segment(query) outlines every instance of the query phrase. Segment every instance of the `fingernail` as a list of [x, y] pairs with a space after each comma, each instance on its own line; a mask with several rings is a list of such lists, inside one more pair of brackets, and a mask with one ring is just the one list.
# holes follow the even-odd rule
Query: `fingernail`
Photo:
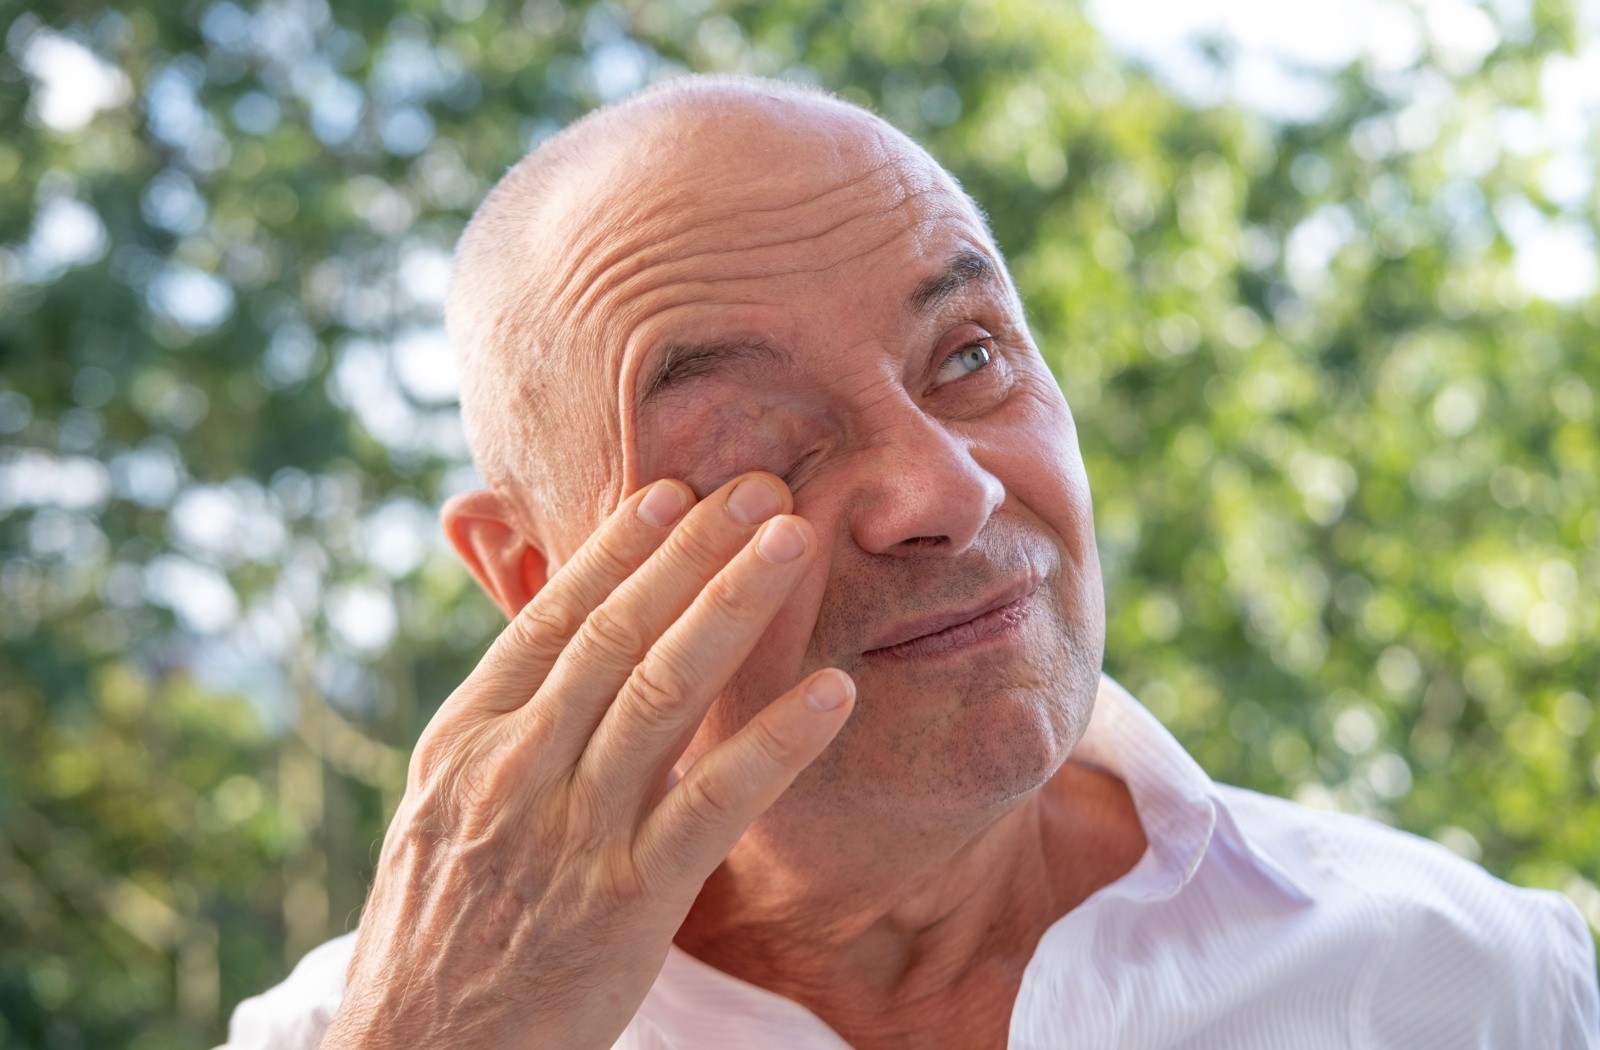
[[663, 481], [654, 484], [638, 505], [637, 514], [640, 519], [653, 526], [662, 527], [676, 520], [683, 511], [684, 503], [681, 491], [675, 484]]
[[758, 478], [750, 478], [737, 485], [727, 498], [727, 509], [737, 519], [748, 524], [757, 524], [770, 518], [781, 510], [781, 503], [778, 495], [768, 483]]
[[774, 563], [787, 563], [797, 558], [806, 550], [807, 542], [804, 534], [794, 522], [787, 518], [777, 518], [764, 527], [757, 541], [757, 551], [764, 559]]
[[854, 690], [854, 684], [847, 674], [835, 669], [830, 669], [812, 680], [805, 691], [808, 706], [817, 711], [826, 711], [835, 709], [846, 701]]

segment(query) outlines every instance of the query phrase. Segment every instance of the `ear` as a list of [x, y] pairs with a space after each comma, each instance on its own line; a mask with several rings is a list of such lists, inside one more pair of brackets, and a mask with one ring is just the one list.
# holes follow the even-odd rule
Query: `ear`
[[447, 538], [480, 586], [510, 621], [548, 581], [548, 561], [544, 552], [526, 537], [515, 521], [505, 500], [493, 490], [478, 490], [451, 497], [441, 509], [441, 519]]

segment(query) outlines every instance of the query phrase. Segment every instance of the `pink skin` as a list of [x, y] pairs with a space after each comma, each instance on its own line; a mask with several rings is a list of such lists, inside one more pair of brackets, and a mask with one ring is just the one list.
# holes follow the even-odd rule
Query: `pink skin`
[[[859, 1046], [890, 1045], [928, 1027], [941, 1033], [915, 1045], [1001, 1043], [1022, 967], [1047, 924], [1133, 864], [1145, 843], [1121, 783], [1066, 761], [1089, 718], [1100, 665], [1105, 617], [1087, 486], [1070, 412], [1029, 334], [1010, 284], [975, 282], [921, 316], [905, 306], [908, 295], [963, 248], [1005, 267], [975, 214], [944, 173], [892, 132], [839, 109], [737, 98], [690, 113], [646, 113], [664, 129], [627, 155], [597, 155], [588, 185], [610, 185], [604, 197], [573, 202], [566, 228], [579, 231], [551, 256], [551, 293], [579, 340], [602, 351], [579, 369], [603, 372], [613, 396], [594, 407], [617, 432], [616, 499], [657, 478], [681, 477], [703, 496], [746, 469], [785, 475], [821, 546], [808, 574], [705, 720], [677, 767], [683, 769], [809, 671], [836, 665], [856, 679], [860, 699], [838, 739], [749, 830], [703, 893], [677, 941], [711, 963], [807, 1003]], [[756, 338], [787, 352], [789, 360], [743, 359], [638, 403], [669, 345]], [[977, 369], [952, 356], [980, 344], [991, 360]], [[576, 537], [547, 544], [554, 568]]]

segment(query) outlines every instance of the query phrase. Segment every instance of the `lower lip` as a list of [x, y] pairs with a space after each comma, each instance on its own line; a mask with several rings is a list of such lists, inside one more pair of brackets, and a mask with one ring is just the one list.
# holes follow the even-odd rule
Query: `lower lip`
[[1017, 634], [1028, 615], [1031, 595], [963, 623], [892, 646], [869, 651], [865, 656], [897, 661], [931, 659]]

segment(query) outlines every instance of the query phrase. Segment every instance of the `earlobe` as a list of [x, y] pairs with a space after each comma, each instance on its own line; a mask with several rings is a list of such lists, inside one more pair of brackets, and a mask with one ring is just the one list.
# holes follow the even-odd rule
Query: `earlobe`
[[478, 490], [451, 497], [441, 510], [441, 521], [447, 537], [473, 577], [509, 620], [513, 618], [542, 588], [548, 579], [548, 561], [543, 551], [523, 533], [503, 498], [492, 490]]

